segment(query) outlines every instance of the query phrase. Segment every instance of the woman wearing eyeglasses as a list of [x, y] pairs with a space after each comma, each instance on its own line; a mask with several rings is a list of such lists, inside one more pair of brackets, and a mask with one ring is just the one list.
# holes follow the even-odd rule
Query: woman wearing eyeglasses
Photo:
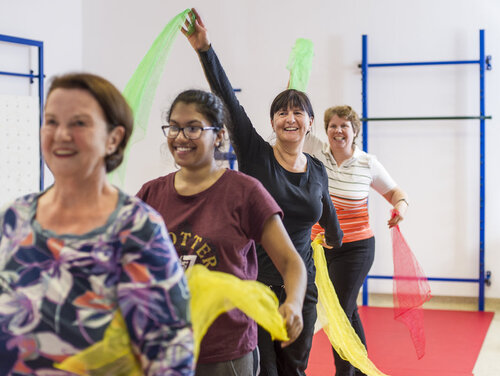
[[[213, 154], [223, 141], [225, 118], [226, 112], [221, 100], [212, 93], [195, 90], [190, 90], [180, 93], [172, 104], [167, 116], [168, 125], [162, 127], [167, 140], [168, 147], [176, 163], [180, 167], [178, 171], [145, 183], [136, 195], [162, 214], [177, 252], [185, 268], [198, 262], [210, 269], [232, 274], [243, 280], [256, 280], [257, 274], [256, 241], [263, 245], [285, 282], [287, 298], [279, 308], [285, 320], [290, 341], [281, 345], [286, 346], [297, 338], [303, 327], [301, 312], [306, 283], [306, 270], [281, 221], [282, 211], [262, 185], [255, 179], [239, 172], [223, 168], [217, 164]], [[257, 325], [239, 310], [233, 310], [220, 316], [209, 329], [201, 344], [196, 375], [256, 375], [259, 362], [257, 347]]]

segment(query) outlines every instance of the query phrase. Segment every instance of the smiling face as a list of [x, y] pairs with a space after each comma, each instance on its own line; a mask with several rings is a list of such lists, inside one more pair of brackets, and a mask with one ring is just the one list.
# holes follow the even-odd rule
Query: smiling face
[[292, 89], [287, 89], [277, 95], [273, 101], [270, 108], [271, 122], [272, 126], [277, 138], [278, 142], [294, 143], [303, 142], [306, 134], [310, 131], [314, 117], [314, 114], [311, 103], [307, 95], [303, 92]]
[[331, 118], [328, 124], [327, 130], [327, 134], [330, 146], [333, 151], [338, 151], [351, 152], [353, 149], [353, 141], [356, 135], [355, 134], [351, 122], [347, 119], [334, 114]]
[[[184, 135], [182, 131], [174, 138], [167, 138], [168, 147], [176, 162], [181, 168], [196, 169], [204, 167], [215, 163], [214, 152], [217, 145], [219, 145], [223, 137], [223, 130], [216, 131], [212, 130], [203, 130], [199, 139], [193, 140], [187, 139]], [[169, 125], [176, 126], [181, 128], [190, 127], [209, 127], [213, 125], [198, 111], [196, 103], [177, 102], [170, 113]]]
[[43, 155], [48, 166], [54, 175], [55, 179], [66, 177], [71, 177], [77, 179], [85, 179], [97, 176], [104, 176], [106, 171], [104, 158], [115, 151], [123, 136], [124, 128], [119, 126], [109, 132], [103, 111], [96, 99], [87, 91], [82, 89], [67, 89], [57, 88], [50, 93], [46, 104], [44, 116], [44, 123], [41, 130], [41, 142]]
[[281, 142], [299, 142], [303, 141], [305, 136], [311, 129], [313, 119], [309, 116], [307, 112], [301, 108], [297, 107], [279, 110], [273, 115], [272, 122], [273, 130], [275, 131], [277, 139]]

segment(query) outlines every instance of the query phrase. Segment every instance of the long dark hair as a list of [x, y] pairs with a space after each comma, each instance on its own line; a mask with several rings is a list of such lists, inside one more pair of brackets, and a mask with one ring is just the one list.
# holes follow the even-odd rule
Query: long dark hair
[[270, 117], [272, 121], [275, 113], [281, 110], [286, 110], [290, 108], [298, 107], [307, 112], [310, 118], [314, 118], [314, 114], [313, 110], [312, 105], [306, 93], [293, 89], [287, 89], [276, 96], [271, 105], [270, 112]]
[[227, 111], [221, 99], [213, 93], [200, 90], [191, 89], [181, 92], [173, 101], [167, 114], [166, 122], [169, 122], [172, 111], [179, 102], [187, 104], [195, 104], [197, 111], [205, 117], [211, 124], [211, 126], [219, 128], [215, 131], [221, 130], [228, 121]]

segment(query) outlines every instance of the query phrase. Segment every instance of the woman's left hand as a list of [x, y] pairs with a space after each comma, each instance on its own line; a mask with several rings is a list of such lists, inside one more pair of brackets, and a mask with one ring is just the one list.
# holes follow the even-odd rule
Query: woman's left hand
[[408, 201], [406, 193], [399, 188], [400, 187], [396, 187], [391, 190], [383, 195], [386, 200], [393, 205], [393, 209], [391, 212], [391, 218], [387, 221], [389, 228], [396, 226], [403, 220], [407, 209], [408, 209]]
[[393, 209], [391, 212], [391, 218], [387, 221], [389, 228], [391, 228], [397, 225], [403, 220], [403, 216], [401, 214], [397, 209]]
[[390, 229], [391, 228], [397, 225], [404, 219], [404, 215], [408, 206], [406, 199], [398, 202], [396, 204], [391, 212], [391, 217], [388, 221], [388, 225]]
[[301, 306], [299, 305], [288, 302], [286, 301], [279, 307], [279, 311], [285, 321], [289, 340], [281, 343], [281, 347], [285, 347], [294, 342], [298, 337], [302, 331], [303, 327], [303, 322], [302, 317]]

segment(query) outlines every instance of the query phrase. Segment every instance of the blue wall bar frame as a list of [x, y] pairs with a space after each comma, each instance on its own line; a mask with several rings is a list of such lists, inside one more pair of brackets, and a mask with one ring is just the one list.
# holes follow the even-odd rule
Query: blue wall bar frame
[[[21, 45], [37, 47], [38, 53], [38, 74], [33, 74], [33, 70], [29, 73], [10, 72], [4, 71], [0, 71], [0, 75], [12, 76], [25, 78], [29, 78], [32, 85], [34, 79], [38, 79], [38, 86], [39, 108], [40, 108], [39, 115], [39, 124], [41, 128], [43, 121], [43, 111], [44, 105], [43, 101], [44, 95], [44, 51], [43, 42], [34, 40], [16, 37], [0, 34], [0, 42], [12, 43]], [[42, 191], [44, 187], [44, 163], [40, 148], [40, 180], [39, 187]]]
[[[235, 162], [237, 162], [237, 158], [233, 147], [231, 143], [230, 142], [229, 147], [227, 152], [216, 152], [215, 157], [216, 160], [227, 160], [229, 164], [229, 168], [232, 170], [236, 169], [235, 168]], [[233, 92], [238, 93], [242, 91], [242, 89], [240, 88], [233, 88]]]
[[[484, 30], [479, 30], [479, 60], [473, 60], [443, 61], [419, 62], [385, 63], [368, 63], [368, 39], [367, 35], [362, 35], [362, 61], [360, 65], [362, 77], [362, 128], [363, 136], [362, 145], [364, 151], [368, 151], [368, 121], [387, 120], [413, 120], [478, 119], [480, 127], [480, 162], [480, 177], [479, 181], [480, 191], [479, 224], [479, 278], [447, 278], [431, 277], [427, 280], [434, 281], [460, 282], [479, 283], [478, 310], [484, 312], [485, 290], [485, 284], [490, 284], [490, 278], [491, 274], [489, 271], [485, 272], [485, 250], [484, 241], [485, 219], [485, 120], [492, 117], [485, 115], [485, 70], [491, 70], [490, 60], [492, 56], [485, 56], [485, 45]], [[458, 64], [479, 64], [479, 70], [480, 85], [479, 90], [479, 116], [447, 117], [378, 118], [369, 118], [368, 113], [368, 68], [407, 66], [450, 65], [456, 65]], [[368, 279], [393, 279], [393, 276], [372, 275], [368, 275], [363, 286], [363, 305], [368, 305]]]

